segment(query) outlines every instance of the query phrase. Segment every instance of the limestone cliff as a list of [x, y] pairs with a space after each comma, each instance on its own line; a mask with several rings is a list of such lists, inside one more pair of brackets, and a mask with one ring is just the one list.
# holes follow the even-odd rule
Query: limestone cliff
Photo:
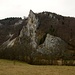
[[45, 39], [44, 43], [39, 46], [38, 47], [37, 51], [43, 54], [51, 55], [51, 54], [55, 56], [55, 55], [59, 55], [64, 54], [65, 50], [67, 50], [67, 43], [64, 42], [61, 38], [53, 36], [49, 34], [48, 33]]
[[38, 17], [37, 19], [35, 13], [31, 10], [30, 9], [29, 15], [27, 21], [27, 25], [25, 26], [23, 26], [22, 31], [21, 29], [19, 37], [23, 37], [25, 35], [29, 37], [30, 37], [31, 40], [30, 43], [35, 49], [37, 46], [37, 41], [36, 36], [36, 32], [38, 25]]
[[36, 30], [38, 26], [38, 18], [36, 18], [36, 17], [32, 10], [31, 9], [28, 17], [27, 29], [27, 33], [28, 31], [27, 36], [29, 36], [31, 39], [31, 44], [35, 49], [37, 46], [36, 40], [37, 42], [36, 35]]
[[[61, 23], [57, 20], [60, 18], [60, 19], [64, 17], [61, 16], [61, 18], [59, 14], [59, 18], [56, 14], [46, 12], [37, 14], [35, 13], [31, 10], [30, 9], [29, 15], [27, 21], [27, 25], [23, 27], [20, 33], [20, 36], [24, 37], [22, 36], [25, 35], [29, 37], [30, 39], [30, 45], [34, 48], [35, 48], [37, 52], [44, 54], [48, 54], [48, 55], [52, 54], [55, 55], [59, 55], [60, 56], [64, 54], [64, 52], [68, 50], [69, 48], [67, 47], [71, 46], [67, 43], [70, 43], [65, 39], [63, 37], [61, 33], [59, 38], [58, 30], [59, 32], [59, 27], [57, 26], [60, 26], [56, 24]], [[68, 33], [63, 33], [63, 35], [66, 34]], [[49, 24], [50, 22], [50, 26]], [[48, 23], [45, 23], [46, 22]]]

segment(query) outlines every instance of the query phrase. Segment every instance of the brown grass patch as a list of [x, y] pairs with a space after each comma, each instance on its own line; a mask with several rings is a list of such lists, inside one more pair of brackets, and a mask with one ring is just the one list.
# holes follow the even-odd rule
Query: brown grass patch
[[30, 65], [25, 63], [19, 62], [16, 61], [15, 65], [14, 66], [14, 61], [2, 60], [0, 60], [0, 75], [75, 75], [75, 67], [73, 66], [51, 66], [49, 65], [45, 66], [47, 65], [43, 66], [42, 64], [42, 66], [40, 65], [36, 66], [38, 65]]

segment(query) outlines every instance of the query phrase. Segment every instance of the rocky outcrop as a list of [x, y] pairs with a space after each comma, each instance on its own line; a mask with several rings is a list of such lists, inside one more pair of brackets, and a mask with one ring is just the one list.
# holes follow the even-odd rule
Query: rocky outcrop
[[37, 46], [36, 40], [37, 42], [36, 37], [36, 30], [38, 26], [38, 18], [36, 18], [35, 14], [31, 9], [28, 17], [28, 22], [26, 28], [27, 26], [27, 37], [28, 35], [31, 39], [31, 44], [35, 49]]
[[[39, 15], [34, 13], [32, 10], [30, 10], [29, 15], [27, 20], [27, 24], [25, 27], [24, 25], [20, 33], [19, 37], [24, 37], [24, 35], [28, 36], [30, 39], [30, 44], [34, 49], [35, 47], [36, 52], [39, 53], [44, 54], [50, 56], [51, 55], [53, 57], [59, 57], [57, 59], [62, 57], [67, 50], [68, 50], [68, 46], [69, 46], [67, 42], [64, 41], [66, 40], [60, 37], [56, 37], [58, 36], [57, 33], [58, 33], [56, 29], [58, 28], [56, 27], [54, 27], [54, 23], [55, 25], [54, 21], [57, 22], [58, 25], [57, 19], [58, 19], [56, 15], [56, 14], [49, 13], [45, 13], [41, 15], [39, 14]], [[44, 26], [40, 24], [43, 24], [43, 20], [40, 19], [47, 17], [45, 18], [47, 18], [48, 15], [48, 21], [49, 19], [52, 20], [48, 23], [52, 22], [52, 23], [49, 27], [47, 24], [47, 27], [42, 27], [42, 28], [41, 30], [41, 26]], [[40, 41], [42, 40], [40, 39], [43, 39], [43, 42], [39, 44], [38, 43], [38, 38], [40, 38], [39, 42]], [[34, 57], [36, 53], [33, 53]], [[41, 38], [38, 36], [42, 36], [42, 38]], [[46, 30], [45, 32], [45, 28], [47, 28]], [[38, 33], [41, 32], [40, 34]], [[41, 17], [39, 16], [43, 16]], [[44, 15], [45, 17], [43, 17]], [[54, 36], [55, 35], [57, 36]], [[45, 36], [47, 37], [44, 37]]]
[[16, 40], [16, 38], [8, 42], [7, 47], [12, 47], [14, 44]]
[[67, 45], [61, 38], [53, 36], [49, 34], [48, 33], [45, 39], [44, 43], [39, 46], [38, 47], [37, 51], [43, 54], [55, 56], [55, 55], [59, 55], [64, 54], [65, 50], [67, 49]]
[[[12, 38], [14, 34], [12, 34], [11, 33], [7, 36], [9, 39], [3, 43], [1, 46], [3, 48], [5, 49], [5, 48], [12, 47], [14, 44], [16, 40], [16, 38], [13, 39]], [[12, 40], [11, 39], [12, 39]]]
[[30, 42], [30, 46], [31, 44], [33, 48], [36, 48], [37, 46], [36, 31], [38, 26], [38, 17], [37, 19], [35, 13], [31, 10], [30, 9], [29, 15], [27, 21], [27, 25], [23, 26], [22, 30], [20, 31], [20, 35], [18, 36], [21, 37], [19, 38], [24, 37], [24, 35], [28, 36], [31, 40]]

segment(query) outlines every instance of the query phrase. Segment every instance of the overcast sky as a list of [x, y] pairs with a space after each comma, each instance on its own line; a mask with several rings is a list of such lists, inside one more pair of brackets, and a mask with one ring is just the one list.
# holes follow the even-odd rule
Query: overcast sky
[[2, 19], [8, 17], [19, 17], [28, 16], [29, 12], [30, 8], [31, 9], [35, 12], [39, 12], [46, 11], [54, 12], [61, 15], [68, 16], [74, 16], [75, 18], [75, 0], [0, 0], [0, 19]]

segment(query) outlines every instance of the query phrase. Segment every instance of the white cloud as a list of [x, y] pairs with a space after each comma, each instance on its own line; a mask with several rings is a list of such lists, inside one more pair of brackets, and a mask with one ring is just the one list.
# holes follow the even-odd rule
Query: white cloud
[[0, 0], [0, 20], [2, 18], [16, 16], [14, 17], [18, 16], [17, 17], [23, 16], [27, 16], [29, 12], [30, 8], [31, 9], [35, 12], [39, 12], [46, 11], [54, 12], [62, 15], [75, 16], [75, 9], [74, 11], [75, 7], [75, 1], [73, 0]]

